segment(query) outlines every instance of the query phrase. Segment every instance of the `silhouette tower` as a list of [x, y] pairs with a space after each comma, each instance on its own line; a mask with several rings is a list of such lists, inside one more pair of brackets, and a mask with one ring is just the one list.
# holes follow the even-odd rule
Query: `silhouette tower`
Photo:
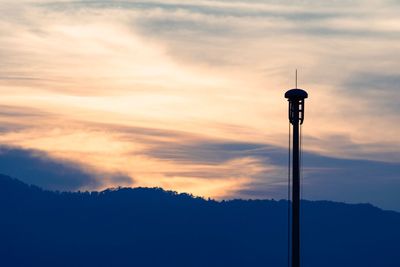
[[306, 91], [297, 88], [297, 69], [296, 72], [296, 88], [289, 90], [285, 93], [285, 98], [287, 98], [289, 103], [288, 115], [290, 124], [293, 126], [293, 142], [292, 165], [292, 176], [293, 180], [292, 193], [292, 267], [300, 267], [300, 143], [299, 128], [304, 120], [304, 102], [308, 95]]

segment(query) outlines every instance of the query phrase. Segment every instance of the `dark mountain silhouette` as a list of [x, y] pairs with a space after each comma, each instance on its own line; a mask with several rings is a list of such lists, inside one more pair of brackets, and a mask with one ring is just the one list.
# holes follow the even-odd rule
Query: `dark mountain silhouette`
[[[30, 186], [9, 177], [0, 174], [0, 266], [69, 266], [126, 266], [151, 267], [155, 266], [188, 267], [195, 266], [208, 267], [287, 266], [287, 202], [270, 200], [238, 200], [218, 202], [155, 188], [121, 188], [89, 193], [85, 192], [70, 193], [45, 191], [35, 186]], [[302, 206], [302, 239], [303, 266], [315, 267], [378, 266], [400, 266], [398, 254], [400, 250], [400, 213], [381, 210], [368, 204], [353, 205], [323, 201], [303, 201]]]

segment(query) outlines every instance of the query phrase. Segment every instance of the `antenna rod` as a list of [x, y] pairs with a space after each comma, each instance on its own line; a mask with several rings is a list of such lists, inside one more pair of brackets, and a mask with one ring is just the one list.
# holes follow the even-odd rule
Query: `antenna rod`
[[[304, 117], [304, 99], [308, 97], [307, 92], [301, 89], [290, 89], [285, 94], [285, 98], [287, 98], [289, 102], [289, 120], [293, 127], [293, 136], [292, 171], [293, 182], [292, 195], [292, 267], [300, 267], [300, 153], [299, 130], [300, 125], [303, 123]], [[296, 79], [297, 77], [297, 69], [296, 71]], [[296, 86], [297, 84], [297, 78], [296, 80]]]

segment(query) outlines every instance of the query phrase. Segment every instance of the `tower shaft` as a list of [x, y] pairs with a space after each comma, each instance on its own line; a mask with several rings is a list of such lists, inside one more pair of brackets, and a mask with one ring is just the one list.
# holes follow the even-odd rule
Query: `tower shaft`
[[292, 173], [293, 180], [292, 201], [292, 267], [300, 267], [300, 153], [299, 130], [299, 101], [295, 101], [292, 103], [293, 113], [294, 117], [292, 122], [293, 128], [293, 151], [292, 160], [293, 164]]
[[300, 139], [299, 128], [304, 120], [304, 101], [308, 96], [307, 92], [301, 89], [296, 88], [290, 90], [285, 93], [285, 98], [287, 98], [289, 102], [289, 121], [293, 127], [293, 135], [292, 174], [293, 179], [292, 198], [292, 261], [292, 267], [300, 267], [300, 194]]

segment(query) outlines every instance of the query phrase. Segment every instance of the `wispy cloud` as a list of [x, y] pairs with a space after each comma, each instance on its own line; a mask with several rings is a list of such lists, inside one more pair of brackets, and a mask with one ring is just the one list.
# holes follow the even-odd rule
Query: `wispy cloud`
[[[2, 95], [0, 102], [1, 143], [26, 149], [26, 155], [31, 160], [30, 151], [42, 151], [47, 157], [84, 166], [94, 175], [69, 184], [66, 188], [113, 186], [119, 184], [132, 184], [129, 179], [106, 179], [101, 183], [93, 176], [134, 177], [136, 185], [157, 186], [214, 197], [283, 197], [286, 171], [287, 104], [283, 97], [284, 89], [293, 86], [293, 69], [300, 69], [299, 85], [309, 90], [304, 136], [307, 186], [311, 197], [319, 198], [324, 191], [332, 199], [363, 201], [368, 199], [365, 191], [377, 189], [378, 177], [386, 187], [398, 188], [395, 178], [400, 158], [399, 141], [398, 83], [400, 21], [398, 17], [400, 6], [396, 1], [305, 1], [149, 1], [2, 1], [0, 7], [3, 15], [0, 25], [0, 91]], [[383, 194], [378, 192], [370, 199], [390, 207]], [[329, 191], [324, 177], [336, 182], [337, 190]], [[358, 192], [353, 185], [359, 179], [365, 182]]]

